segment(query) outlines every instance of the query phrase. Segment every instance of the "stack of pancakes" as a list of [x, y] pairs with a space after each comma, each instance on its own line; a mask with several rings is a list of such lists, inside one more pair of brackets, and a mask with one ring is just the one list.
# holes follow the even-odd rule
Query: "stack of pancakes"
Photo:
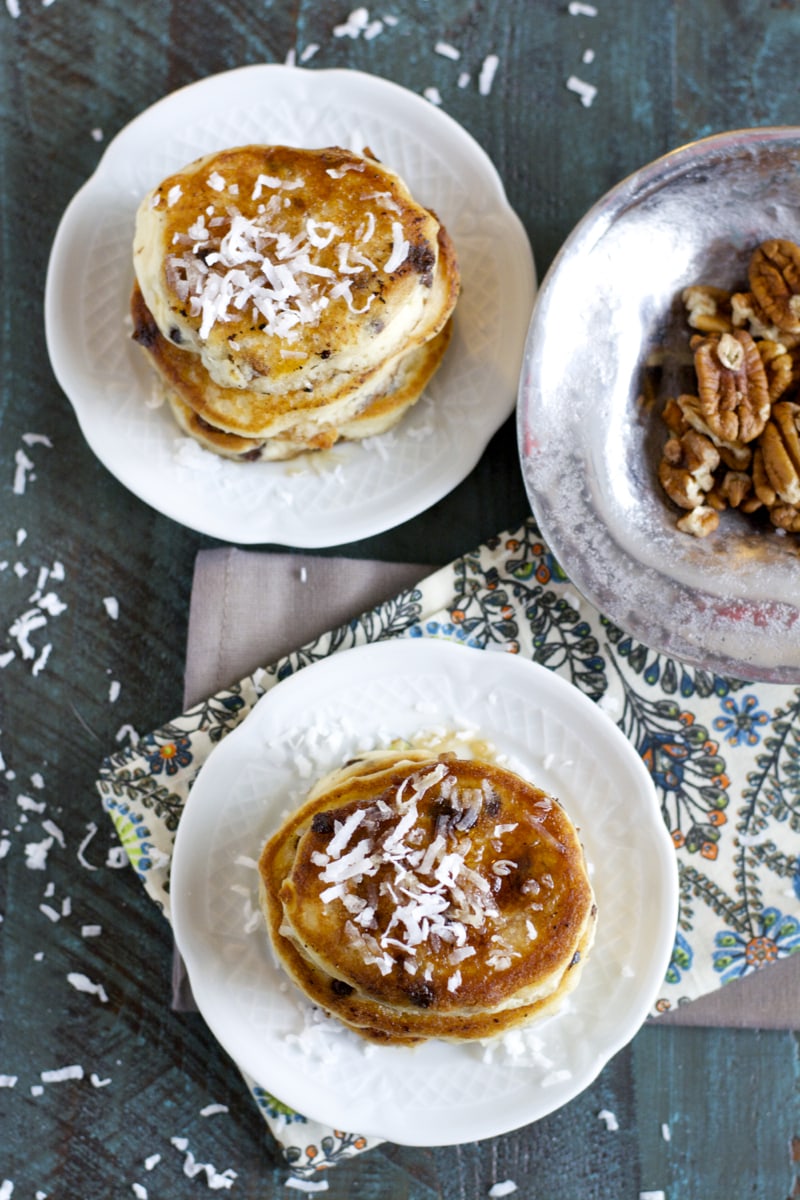
[[134, 247], [135, 283], [131, 302], [135, 337], [155, 368], [162, 391], [180, 427], [208, 449], [234, 460], [282, 459], [331, 446], [340, 438], [357, 439], [386, 432], [417, 400], [440, 363], [448, 343], [461, 280], [453, 244], [435, 215], [417, 203], [400, 177], [372, 157], [334, 148], [316, 150], [250, 145], [207, 155], [166, 179], [143, 199], [137, 214]]
[[312, 1001], [369, 1040], [402, 1046], [433, 1038], [457, 1041], [488, 1038], [552, 1012], [577, 982], [594, 938], [596, 907], [578, 834], [559, 802], [511, 771], [481, 759], [411, 750], [372, 752], [327, 775], [263, 848], [259, 863], [261, 902], [276, 955], [289, 976]]

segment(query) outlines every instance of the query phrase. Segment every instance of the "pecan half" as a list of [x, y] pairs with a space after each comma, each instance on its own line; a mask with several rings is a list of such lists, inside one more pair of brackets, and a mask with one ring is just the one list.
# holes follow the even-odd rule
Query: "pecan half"
[[751, 476], [746, 472], [727, 470], [719, 486], [719, 492], [733, 509], [743, 505], [751, 495], [753, 485]]
[[772, 523], [776, 528], [785, 530], [788, 532], [800, 532], [800, 511], [796, 506], [785, 504], [776, 504], [770, 511], [770, 519]]
[[792, 356], [788, 353], [783, 343], [771, 339], [765, 338], [757, 342], [757, 347], [763, 363], [767, 377], [770, 401], [774, 403], [784, 394], [794, 381], [794, 364]]
[[754, 339], [762, 338], [781, 339], [785, 336], [793, 338], [797, 335], [790, 335], [781, 330], [767, 318], [766, 314], [760, 309], [752, 292], [732, 292], [731, 299], [731, 313], [733, 326], [737, 328], [746, 328]]
[[757, 304], [768, 318], [780, 329], [795, 333], [800, 332], [800, 247], [788, 239], [771, 239], [764, 242], [753, 252], [749, 267], [749, 283]]
[[707, 494], [706, 503], [718, 512], [723, 512], [727, 507], [736, 508], [746, 513], [753, 513], [763, 506], [763, 501], [755, 494], [752, 476], [746, 471], [727, 470], [716, 477], [714, 488]]
[[776, 494], [769, 481], [764, 465], [763, 452], [759, 444], [753, 452], [752, 469], [753, 490], [757, 498], [768, 508], [774, 505], [777, 499]]
[[787, 505], [800, 505], [800, 406], [787, 401], [780, 401], [773, 406], [772, 415], [761, 436], [759, 443], [762, 455], [765, 475], [778, 500]]
[[717, 512], [709, 506], [701, 505], [686, 513], [677, 520], [676, 525], [681, 532], [691, 534], [697, 537], [704, 537], [715, 531], [719, 524], [719, 517]]
[[770, 413], [769, 391], [765, 369], [753, 338], [744, 329], [733, 332], [693, 339], [695, 367], [697, 373], [700, 410], [711, 431], [725, 443], [748, 443], [760, 434]]
[[684, 289], [681, 297], [686, 309], [686, 319], [689, 326], [701, 332], [724, 332], [732, 330], [731, 303], [731, 295], [727, 290], [709, 285], [693, 285]]
[[689, 425], [677, 400], [671, 397], [667, 399], [662, 412], [662, 419], [667, 428], [672, 433], [679, 437], [688, 430]]
[[683, 393], [676, 402], [679, 409], [688, 425], [711, 440], [717, 448], [725, 465], [736, 470], [744, 470], [749, 467], [752, 456], [752, 449], [740, 442], [726, 442], [713, 431], [701, 410], [701, 402], [699, 397]]
[[713, 486], [713, 473], [719, 464], [719, 452], [710, 440], [694, 430], [689, 430], [679, 438], [670, 438], [664, 446], [663, 456], [659, 466], [659, 479], [668, 496], [682, 509], [693, 509], [705, 503], [706, 496]]

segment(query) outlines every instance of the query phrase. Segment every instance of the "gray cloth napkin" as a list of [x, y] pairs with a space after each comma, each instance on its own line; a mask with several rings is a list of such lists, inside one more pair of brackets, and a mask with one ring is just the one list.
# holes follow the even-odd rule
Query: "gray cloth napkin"
[[[336, 557], [248, 552], [230, 547], [199, 552], [196, 560], [189, 619], [184, 697], [187, 707], [318, 637], [422, 579], [435, 568], [416, 564], [385, 563]], [[800, 954], [796, 954], [654, 1019], [654, 1023], [689, 1025], [789, 1029], [800, 1028]], [[176, 953], [173, 980], [173, 1006], [179, 1010], [194, 1007], [183, 964]]]

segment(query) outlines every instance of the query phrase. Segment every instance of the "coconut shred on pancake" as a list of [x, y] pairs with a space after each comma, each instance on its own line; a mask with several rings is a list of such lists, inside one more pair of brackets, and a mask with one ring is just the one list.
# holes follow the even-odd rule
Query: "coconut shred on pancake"
[[[245, 146], [206, 156], [165, 180], [145, 197], [137, 213], [133, 264], [146, 303], [164, 337], [199, 355], [211, 378], [222, 387], [241, 387], [274, 394], [371, 369], [407, 347], [412, 339], [426, 340], [442, 327], [452, 309], [449, 287], [433, 287], [443, 269], [451, 277], [458, 271], [454, 263], [439, 264], [439, 220], [414, 200], [400, 177], [372, 158], [340, 149], [304, 150], [281, 146]], [[444, 303], [429, 303], [444, 292]]]
[[303, 805], [266, 843], [259, 861], [261, 901], [275, 951], [287, 973], [312, 1001], [371, 1041], [410, 1045], [430, 1037], [459, 1041], [490, 1037], [553, 1011], [577, 983], [594, 937], [596, 908], [579, 835], [559, 802], [505, 767], [477, 758], [390, 751], [367, 755], [330, 774], [314, 788]]

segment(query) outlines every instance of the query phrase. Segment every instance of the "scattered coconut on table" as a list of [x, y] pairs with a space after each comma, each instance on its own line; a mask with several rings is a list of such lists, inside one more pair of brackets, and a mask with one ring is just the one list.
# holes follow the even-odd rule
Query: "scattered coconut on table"
[[599, 1111], [597, 1115], [599, 1119], [605, 1122], [607, 1130], [613, 1132], [619, 1130], [619, 1125], [616, 1116], [612, 1111], [605, 1109]]
[[71, 972], [67, 974], [67, 981], [78, 991], [92, 995], [96, 995], [102, 1003], [108, 1003], [108, 997], [102, 984], [95, 983], [84, 974], [77, 972]]
[[594, 100], [597, 94], [597, 87], [581, 79], [574, 75], [571, 75], [566, 82], [566, 88], [578, 95], [584, 107], [590, 107]]

